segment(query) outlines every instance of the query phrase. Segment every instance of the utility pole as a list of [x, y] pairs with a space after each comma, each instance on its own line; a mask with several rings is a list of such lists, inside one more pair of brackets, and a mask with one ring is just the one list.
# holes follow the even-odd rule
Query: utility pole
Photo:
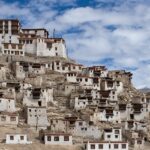
[[55, 34], [56, 30], [54, 28], [53, 30], [53, 38], [55, 38]]
[[37, 108], [36, 110], [36, 132], [38, 128], [38, 119]]

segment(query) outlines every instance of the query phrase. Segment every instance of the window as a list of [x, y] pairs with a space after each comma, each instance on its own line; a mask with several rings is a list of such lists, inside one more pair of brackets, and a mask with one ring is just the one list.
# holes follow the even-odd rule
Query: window
[[119, 130], [115, 130], [115, 134], [119, 134]]
[[122, 144], [122, 149], [126, 149], [126, 144]]
[[64, 141], [69, 141], [69, 136], [64, 136]]
[[27, 39], [26, 44], [29, 44], [29, 40], [28, 41]]
[[91, 149], [95, 149], [95, 145], [93, 143], [91, 146]]
[[54, 141], [59, 141], [59, 137], [57, 136], [55, 136], [54, 139]]
[[112, 136], [108, 135], [107, 134], [107, 138], [110, 138]]
[[10, 117], [11, 122], [12, 121], [16, 121], [16, 117]]
[[11, 45], [12, 49], [16, 49], [16, 45], [14, 44]]
[[1, 121], [6, 121], [6, 116], [2, 116], [1, 119]]
[[82, 126], [84, 124], [81, 122], [79, 122], [79, 126]]
[[57, 47], [55, 47], [55, 50], [57, 50]]
[[31, 112], [31, 109], [29, 109], [29, 112]]
[[115, 135], [115, 138], [118, 138], [118, 135]]
[[103, 144], [99, 144], [99, 149], [103, 149]]
[[81, 130], [84, 130], [84, 128], [81, 128]]
[[86, 77], [85, 82], [88, 82], [88, 79]]
[[118, 144], [114, 144], [114, 149], [118, 149]]
[[20, 140], [24, 140], [24, 136], [20, 136]]
[[48, 136], [47, 139], [47, 141], [51, 141], [51, 136]]
[[111, 144], [109, 144], [109, 149], [111, 149]]
[[14, 136], [10, 136], [10, 140], [14, 140]]

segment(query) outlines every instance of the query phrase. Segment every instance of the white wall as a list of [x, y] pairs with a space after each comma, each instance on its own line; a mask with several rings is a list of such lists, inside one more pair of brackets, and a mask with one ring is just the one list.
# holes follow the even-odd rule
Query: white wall
[[41, 106], [43, 106], [47, 107], [48, 102], [53, 102], [51, 103], [55, 102], [53, 100], [53, 88], [47, 88], [49, 89], [44, 88], [40, 91], [41, 93], [39, 99], [33, 99], [32, 94], [32, 90], [28, 89], [24, 92], [23, 105], [29, 106], [33, 106], [38, 107], [39, 105], [38, 101], [39, 102], [41, 102]]
[[106, 118], [106, 114], [105, 110], [101, 112], [95, 112], [90, 118], [92, 119], [90, 120], [96, 123], [98, 121], [107, 121], [105, 122], [109, 121], [107, 122], [120, 123], [121, 121], [120, 116], [120, 112], [119, 111], [115, 111], [114, 109], [113, 114], [110, 118], [110, 115], [109, 118]]
[[80, 97], [75, 97], [74, 101], [73, 99], [74, 103], [74, 109], [76, 110], [80, 110], [85, 109], [88, 104], [88, 99], [87, 98], [83, 99], [78, 98]]
[[28, 107], [27, 112], [27, 124], [34, 127], [38, 126], [37, 127], [37, 128], [41, 128], [46, 129], [49, 124], [47, 119], [47, 115], [46, 108], [42, 107], [44, 108], [40, 107], [39, 108], [37, 107]]
[[[5, 114], [1, 114], [0, 117], [0, 125], [7, 125], [5, 126], [9, 125], [7, 126], [11, 125], [9, 126], [14, 125], [14, 126], [18, 125], [19, 119], [18, 120], [18, 115], [14, 115], [16, 116], [12, 115], [14, 116], [9, 115]], [[12, 117], [16, 119], [15, 120], [11, 120]], [[5, 116], [5, 121], [4, 119]]]
[[[117, 128], [117, 129], [114, 128], [113, 130], [112, 128], [112, 132], [108, 132], [104, 131], [104, 140], [107, 141], [122, 141], [122, 130]], [[118, 131], [116, 132], [114, 131]], [[119, 134], [118, 132], [119, 131]]]
[[[23, 134], [6, 134], [6, 144], [31, 144], [32, 142], [27, 140], [27, 135]], [[13, 136], [14, 138], [12, 141], [10, 137]], [[25, 137], [23, 138], [25, 139], [21, 139], [21, 136]]]
[[15, 100], [13, 99], [0, 98], [0, 111], [5, 111], [12, 112], [16, 111], [15, 104]]
[[71, 133], [76, 136], [88, 137], [92, 138], [97, 139], [101, 138], [102, 134], [102, 132], [98, 127], [98, 126], [93, 125], [89, 125], [89, 123], [84, 121], [77, 121], [76, 120], [74, 129], [71, 130]]
[[[116, 150], [114, 148], [114, 144], [118, 144], [118, 150], [128, 150], [128, 143], [123, 143], [125, 142], [120, 143], [119, 142], [117, 143], [118, 142], [114, 143], [109, 142], [111, 143], [107, 142], [109, 143], [105, 142], [94, 143], [90, 142], [92, 143], [87, 143], [86, 146], [86, 150], [93, 150], [92, 147], [91, 149], [91, 145], [95, 145], [95, 149], [94, 150], [100, 150], [99, 148], [99, 144], [103, 144], [103, 149], [100, 149], [103, 150]], [[126, 148], [123, 149], [122, 146], [122, 144], [126, 144]]]
[[[64, 136], [66, 135], [45, 135], [44, 138], [45, 144], [56, 145], [72, 145], [72, 136], [69, 136], [69, 141], [64, 141]], [[54, 137], [57, 136], [59, 137], [59, 141], [54, 141]], [[51, 141], [48, 141], [47, 138], [49, 136], [51, 136]], [[67, 134], [66, 136], [68, 136]]]

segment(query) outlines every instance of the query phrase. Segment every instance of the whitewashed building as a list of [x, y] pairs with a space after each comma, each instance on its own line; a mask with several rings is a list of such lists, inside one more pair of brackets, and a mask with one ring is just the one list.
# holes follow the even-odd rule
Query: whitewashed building
[[32, 141], [28, 141], [28, 138], [26, 134], [20, 134], [22, 133], [14, 134], [13, 134], [9, 133], [11, 134], [6, 134], [6, 144], [32, 144]]
[[74, 83], [78, 82], [77, 81], [77, 72], [67, 72], [66, 74], [65, 72], [65, 77], [67, 82]]
[[0, 111], [5, 111], [12, 112], [16, 111], [15, 102], [15, 100], [11, 98], [0, 98]]
[[128, 120], [126, 121], [124, 121], [125, 126], [125, 130], [139, 131], [144, 131], [146, 134], [147, 130], [147, 123], [146, 122], [141, 120], [142, 121]]
[[19, 121], [19, 117], [18, 113], [14, 112], [0, 112], [0, 125], [5, 126], [17, 126]]
[[67, 58], [66, 48], [65, 41], [63, 38], [49, 38], [48, 36], [48, 32], [47, 30], [42, 28], [32, 29], [21, 29], [21, 25], [18, 19], [1, 19], [0, 22], [0, 49], [2, 54], [5, 55], [13, 55], [24, 56], [26, 52], [27, 53], [37, 56], [56, 56], [63, 57]]
[[121, 141], [115, 142], [110, 142], [112, 141], [108, 142], [102, 141], [97, 142], [91, 141], [89, 141], [84, 144], [86, 144], [85, 147], [86, 150], [118, 150], [116, 149], [121, 150], [129, 150], [128, 145], [128, 143], [126, 142], [119, 142]]
[[52, 102], [53, 104], [53, 88], [47, 87], [39, 87], [34, 88], [28, 88], [24, 93], [23, 104], [26, 106], [34, 106], [39, 107], [37, 106], [41, 107], [42, 106], [47, 107], [49, 102]]
[[6, 75], [9, 71], [8, 67], [6, 65], [2, 64], [0, 64], [0, 81], [2, 81], [6, 80]]
[[103, 139], [99, 141], [89, 141], [85, 143], [85, 149], [88, 150], [117, 150], [115, 149], [122, 150], [129, 150], [128, 143], [129, 142], [123, 141], [122, 136], [122, 132], [121, 128], [115, 127], [114, 128], [110, 128], [104, 129], [104, 132]]
[[90, 138], [98, 139], [102, 137], [102, 131], [103, 130], [99, 129], [100, 128], [92, 123], [94, 122], [88, 122], [81, 120], [77, 120], [75, 123], [74, 128], [73, 126], [67, 127], [71, 130], [69, 130], [73, 135], [78, 136], [84, 137], [87, 138], [87, 137]]
[[76, 97], [70, 101], [70, 106], [76, 110], [79, 111], [77, 110], [82, 110], [86, 108], [89, 103], [88, 102], [88, 98], [87, 97], [83, 97], [79, 96], [80, 97]]
[[102, 134], [102, 130], [100, 129], [95, 125], [91, 122], [87, 122], [80, 119], [68, 118], [70, 119], [64, 118], [66, 119], [51, 119], [50, 122], [50, 130], [54, 132], [67, 132], [72, 134], [73, 135], [82, 137], [87, 138], [94, 138], [96, 139], [101, 138]]
[[121, 121], [120, 116], [120, 112], [119, 111], [112, 108], [105, 108], [107, 109], [98, 110], [93, 113], [94, 114], [90, 116], [91, 119], [90, 120], [96, 123], [96, 122], [103, 121], [101, 122], [105, 121], [105, 122], [120, 123]]
[[27, 111], [26, 109], [27, 113], [26, 120], [28, 125], [37, 129], [46, 129], [49, 124], [48, 122], [47, 115], [46, 107], [35, 107], [29, 106], [31, 107], [27, 107]]
[[82, 69], [82, 73], [90, 77], [107, 77], [108, 71], [106, 67], [104, 66], [93, 66], [91, 67], [86, 67]]
[[51, 132], [47, 130], [40, 130], [39, 134], [40, 140], [44, 142], [44, 144], [49, 145], [71, 145], [73, 144], [72, 139], [72, 135], [67, 133], [57, 132]]
[[46, 73], [45, 64], [36, 62], [18, 61], [16, 62], [13, 63], [13, 64], [15, 72], [15, 75], [17, 79], [24, 79], [24, 78], [29, 76], [33, 74], [36, 75], [41, 75]]

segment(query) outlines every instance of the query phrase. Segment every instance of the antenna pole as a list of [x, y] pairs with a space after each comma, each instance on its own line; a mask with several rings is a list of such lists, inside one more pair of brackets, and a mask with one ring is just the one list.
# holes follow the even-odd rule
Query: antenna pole
[[56, 30], [54, 28], [53, 33], [53, 38], [55, 38], [55, 34]]

